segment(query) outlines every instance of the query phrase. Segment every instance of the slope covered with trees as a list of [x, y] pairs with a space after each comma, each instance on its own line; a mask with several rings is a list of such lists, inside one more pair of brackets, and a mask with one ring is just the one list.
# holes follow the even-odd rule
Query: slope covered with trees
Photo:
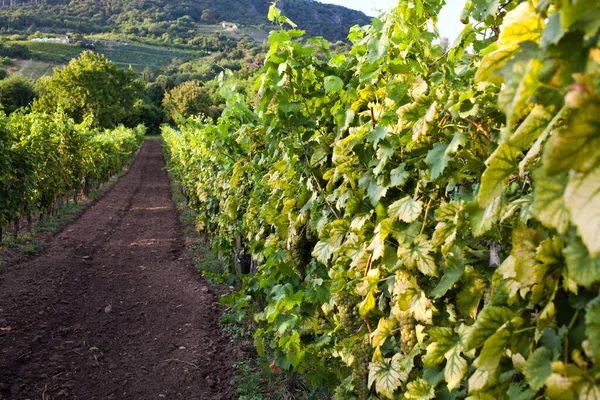
[[[7, 31], [32, 31], [50, 29], [58, 31], [71, 30], [79, 33], [116, 32], [154, 38], [172, 39], [185, 37], [188, 41], [194, 39], [197, 24], [218, 24], [224, 21], [256, 26], [268, 24], [266, 17], [270, 1], [266, 0], [203, 0], [199, 1], [183, 0], [170, 1], [164, 0], [144, 0], [126, 1], [122, 0], [98, 1], [94, 0], [24, 1], [15, 0], [4, 4], [0, 9], [0, 29]], [[280, 3], [286, 14], [306, 27], [310, 35], [321, 35], [331, 40], [345, 40], [350, 26], [369, 23], [369, 18], [360, 12], [342, 7], [309, 0], [285, 0]]]
[[[347, 55], [329, 53], [327, 41], [298, 42], [304, 31], [283, 29], [292, 23], [274, 7], [268, 15], [283, 28], [270, 34], [269, 52], [254, 87], [260, 97], [254, 108], [230, 85], [221, 89], [228, 102], [219, 122], [190, 120], [178, 129], [163, 129], [170, 168], [183, 185], [197, 216], [197, 226], [214, 237], [214, 245], [229, 261], [230, 270], [248, 273], [239, 276], [241, 291], [228, 299], [231, 305], [247, 310], [258, 324], [254, 342], [259, 352], [273, 355], [273, 370], [303, 373], [316, 384], [329, 385], [336, 399], [600, 399], [600, 238], [598, 234], [600, 201], [600, 92], [599, 1], [468, 1], [463, 14], [465, 30], [446, 53], [426, 27], [435, 24], [443, 0], [408, 0], [367, 27], [351, 30], [352, 50]], [[246, 254], [254, 261], [244, 264]]]

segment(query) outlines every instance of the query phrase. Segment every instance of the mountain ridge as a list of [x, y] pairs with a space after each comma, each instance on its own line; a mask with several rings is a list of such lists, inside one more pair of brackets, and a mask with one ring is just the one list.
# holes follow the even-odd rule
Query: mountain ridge
[[[175, 1], [161, 0], [104, 0], [0, 0], [0, 28], [4, 33], [41, 30], [52, 31], [69, 30], [83, 34], [105, 32], [114, 32], [136, 34], [145, 37], [156, 37], [177, 30], [187, 32], [195, 30], [194, 26], [216, 24], [225, 21], [248, 26], [258, 26], [264, 29], [270, 24], [266, 17], [271, 0], [232, 0], [225, 2], [218, 0], [179, 0]], [[312, 0], [284, 0], [277, 3], [282, 13], [298, 24], [300, 28], [306, 30], [308, 36], [322, 36], [332, 41], [345, 40], [350, 26], [369, 24], [370, 18], [361, 12], [336, 5], [322, 3]]]

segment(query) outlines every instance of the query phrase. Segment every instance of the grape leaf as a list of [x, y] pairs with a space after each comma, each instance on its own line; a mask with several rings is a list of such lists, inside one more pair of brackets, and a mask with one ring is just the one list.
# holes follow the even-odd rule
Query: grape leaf
[[575, 113], [571, 118], [567, 129], [562, 129], [551, 137], [544, 150], [543, 161], [546, 174], [550, 176], [567, 172], [571, 169], [581, 172], [585, 172], [594, 167], [600, 157], [600, 121], [597, 119], [600, 114], [600, 101], [589, 100], [584, 103]]
[[407, 223], [410, 223], [417, 219], [420, 214], [422, 210], [423, 204], [421, 201], [417, 201], [413, 200], [411, 196], [407, 196], [391, 204], [388, 208], [388, 215], [397, 219], [399, 219]]
[[[506, 328], [500, 328], [486, 339], [479, 356], [475, 361], [475, 365], [479, 370], [490, 371], [494, 371], [496, 370], [510, 343], [511, 339], [511, 334]], [[499, 327], [503, 325], [496, 325]]]
[[396, 354], [390, 361], [384, 360], [380, 360], [374, 363], [373, 362], [369, 364], [368, 386], [371, 387], [375, 382], [375, 390], [380, 394], [393, 400], [394, 392], [400, 385], [404, 381], [408, 378], [408, 372], [403, 369], [402, 367], [400, 354]]
[[532, 210], [535, 217], [547, 227], [556, 229], [560, 234], [566, 234], [570, 220], [570, 216], [564, 200], [564, 195], [567, 185], [567, 177], [562, 175], [550, 177], [546, 176], [543, 169], [538, 169], [534, 174], [535, 185], [534, 186], [534, 193]]
[[498, 106], [505, 112], [507, 119], [507, 125], [509, 128], [514, 126], [524, 115], [529, 106], [528, 102], [531, 97], [536, 92], [540, 85], [538, 76], [543, 66], [542, 62], [536, 59], [533, 59], [526, 62], [519, 62], [514, 64], [512, 70], [509, 81], [504, 85], [502, 90], [498, 97]]
[[465, 348], [470, 349], [477, 348], [483, 345], [487, 339], [495, 333], [512, 319], [513, 314], [512, 310], [506, 307], [487, 305], [479, 314], [476, 321], [468, 330], [465, 343]]
[[327, 76], [324, 80], [324, 87], [326, 92], [338, 92], [342, 89], [344, 84], [343, 81], [339, 77], [335, 76]]
[[500, 195], [504, 190], [508, 178], [517, 171], [517, 158], [521, 152], [516, 146], [506, 143], [502, 143], [492, 154], [486, 162], [487, 167], [482, 176], [481, 183], [481, 188], [478, 197], [479, 207], [484, 208], [490, 205], [494, 199]]
[[578, 229], [579, 234], [589, 250], [591, 257], [595, 257], [600, 255], [600, 162], [594, 168], [585, 172], [575, 174], [570, 177], [565, 194], [565, 202], [571, 214], [571, 218]]
[[467, 371], [468, 367], [467, 362], [460, 354], [462, 350], [462, 346], [456, 344], [446, 355], [447, 362], [445, 368], [444, 373], [444, 377], [447, 383], [448, 389], [450, 391], [459, 386]]
[[435, 181], [441, 175], [448, 164], [450, 157], [445, 153], [448, 148], [448, 143], [435, 143], [432, 150], [429, 151], [425, 160], [426, 164], [430, 167], [431, 174], [430, 179]]
[[586, 321], [586, 334], [588, 338], [591, 351], [597, 359], [600, 358], [600, 297], [597, 297], [589, 303], [586, 308], [585, 323]]
[[522, 371], [526, 378], [527, 382], [533, 390], [538, 390], [544, 386], [547, 379], [552, 373], [551, 363], [552, 359], [552, 352], [549, 348], [541, 347], [535, 350], [529, 357], [527, 361], [522, 367]]
[[377, 329], [371, 334], [371, 339], [372, 343], [371, 343], [374, 348], [382, 345], [386, 341], [387, 337], [391, 335], [393, 327], [395, 324], [395, 320], [391, 319], [381, 318], [379, 321]]
[[446, 261], [446, 265], [445, 272], [442, 278], [435, 288], [431, 291], [430, 295], [436, 299], [441, 297], [460, 279], [463, 274], [465, 270], [464, 260], [460, 259], [453, 256], [449, 256]]
[[578, 284], [583, 286], [588, 287], [599, 281], [600, 283], [600, 256], [591, 257], [585, 245], [578, 239], [576, 240], [572, 240], [563, 251], [566, 261], [569, 278]]
[[434, 398], [435, 394], [434, 387], [428, 384], [424, 379], [418, 379], [407, 384], [407, 389], [404, 393], [404, 397], [407, 399], [422, 400], [428, 400]]

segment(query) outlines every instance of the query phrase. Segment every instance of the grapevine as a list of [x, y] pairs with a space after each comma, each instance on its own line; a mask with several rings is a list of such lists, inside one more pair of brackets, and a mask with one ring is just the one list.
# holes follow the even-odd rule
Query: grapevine
[[[287, 372], [301, 372], [315, 384], [327, 385], [342, 399], [370, 394], [383, 398], [559, 399], [600, 398], [600, 327], [600, 237], [598, 233], [600, 200], [600, 70], [599, 25], [590, 22], [600, 13], [600, 1], [470, 1], [463, 11], [464, 30], [448, 50], [439, 45], [435, 28], [443, 0], [409, 0], [349, 33], [353, 48], [346, 54], [332, 54], [323, 39], [297, 40], [304, 34], [274, 6], [269, 16], [280, 27], [269, 35], [269, 52], [254, 86], [256, 102], [253, 106], [224, 80], [222, 92], [229, 102], [218, 122], [191, 120], [178, 129], [163, 129], [170, 169], [190, 194], [200, 227], [215, 237], [214, 246], [225, 255], [234, 253], [235, 238], [243, 237], [259, 271], [243, 277], [239, 299], [267, 300], [254, 319], [259, 325], [255, 338], [258, 347], [271, 346], [277, 353], [278, 367]], [[373, 351], [365, 373], [362, 335], [369, 335]]]

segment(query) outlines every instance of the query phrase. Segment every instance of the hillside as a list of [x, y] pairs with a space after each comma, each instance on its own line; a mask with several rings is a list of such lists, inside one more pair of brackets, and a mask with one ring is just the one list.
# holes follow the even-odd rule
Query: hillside
[[[266, 17], [271, 0], [233, 0], [225, 2], [218, 0], [178, 0], [174, 1], [162, 0], [109, 0], [100, 2], [95, 0], [10, 0], [1, 0], [0, 5], [0, 32], [8, 33], [28, 31], [32, 33], [38, 30], [60, 32], [67, 30], [83, 34], [110, 32], [115, 32], [181, 43], [193, 44], [198, 35], [198, 29], [203, 25], [219, 24], [224, 21], [246, 26], [256, 26], [267, 30], [269, 23]], [[340, 6], [325, 4], [310, 0], [284, 0], [278, 4], [286, 15], [307, 31], [308, 36], [322, 36], [333, 41], [345, 39], [351, 26], [368, 24], [370, 19], [363, 13]]]

